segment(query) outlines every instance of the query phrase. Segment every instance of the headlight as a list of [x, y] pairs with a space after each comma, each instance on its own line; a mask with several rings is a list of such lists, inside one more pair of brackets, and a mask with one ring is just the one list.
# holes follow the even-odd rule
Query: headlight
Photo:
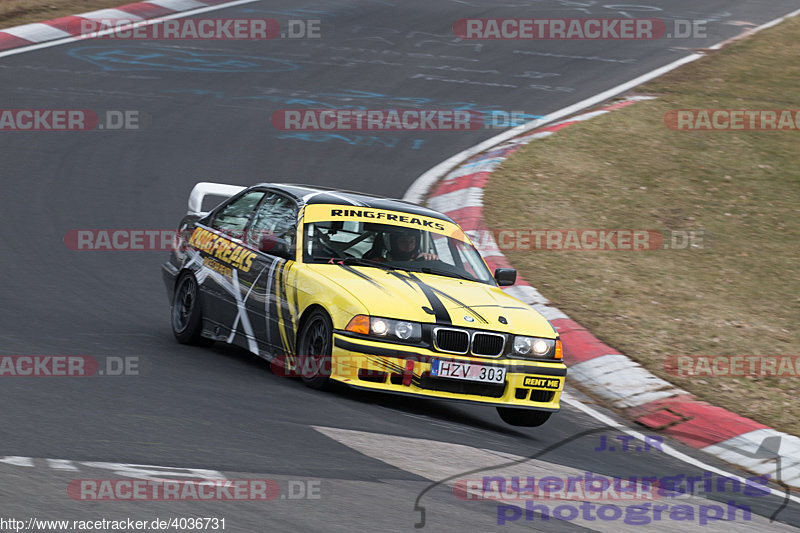
[[403, 321], [379, 317], [368, 317], [365, 315], [358, 315], [353, 318], [345, 329], [351, 331], [376, 337], [385, 339], [400, 340], [405, 342], [414, 343], [421, 341], [421, 325], [415, 322]]
[[515, 336], [512, 347], [512, 355], [534, 358], [538, 358], [551, 357], [555, 356], [554, 349], [556, 342], [554, 339], [546, 339], [531, 337], [519, 336]]
[[396, 339], [409, 342], [419, 342], [421, 339], [421, 328], [420, 324], [406, 321], [400, 321], [391, 319], [375, 317], [370, 317], [370, 331], [371, 335], [380, 337]]
[[371, 328], [371, 333], [375, 335], [384, 336], [389, 332], [389, 326], [387, 321], [382, 319], [372, 319], [370, 324]]
[[419, 329], [418, 325], [407, 322], [398, 322], [395, 327], [395, 334], [399, 339], [407, 340], [412, 337], [415, 333], [415, 329]]

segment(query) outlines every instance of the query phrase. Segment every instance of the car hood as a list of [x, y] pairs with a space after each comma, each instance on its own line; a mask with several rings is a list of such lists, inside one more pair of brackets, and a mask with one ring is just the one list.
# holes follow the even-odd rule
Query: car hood
[[428, 323], [451, 324], [455, 326], [550, 338], [558, 336], [547, 320], [530, 306], [508, 295], [498, 287], [450, 277], [414, 272], [348, 265], [311, 264], [307, 267], [316, 274], [327, 279], [351, 294], [363, 304], [371, 315]]

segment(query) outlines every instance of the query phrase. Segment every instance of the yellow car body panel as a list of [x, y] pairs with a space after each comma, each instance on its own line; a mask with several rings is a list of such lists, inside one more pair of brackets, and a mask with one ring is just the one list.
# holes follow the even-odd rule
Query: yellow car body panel
[[[359, 314], [435, 325], [437, 321], [431, 311], [431, 292], [447, 313], [451, 327], [505, 334], [557, 339], [558, 334], [546, 319], [530, 306], [507, 294], [499, 287], [484, 283], [417, 272], [393, 271], [367, 266], [302, 262], [302, 250], [298, 250], [296, 260], [292, 265], [289, 284], [297, 287], [296, 320], [311, 307], [322, 307], [332, 319], [334, 333], [330, 379], [353, 387], [408, 395], [555, 411], [559, 409], [560, 396], [565, 384], [566, 367], [561, 360], [535, 360], [442, 353], [428, 348], [398, 344], [351, 334], [343, 330], [353, 317]], [[507, 371], [503, 393], [491, 392], [495, 397], [469, 392], [482, 389], [480, 384], [467, 383], [461, 389], [467, 392], [456, 392], [432, 385], [430, 376], [432, 359], [459, 361], [491, 367], [502, 367]], [[303, 218], [305, 222], [324, 220], [330, 209], [343, 206], [307, 206]], [[456, 224], [445, 224], [440, 233], [469, 242], [468, 238]], [[289, 371], [299, 372], [300, 354], [286, 358]], [[398, 376], [410, 372], [413, 378], [405, 385]], [[303, 238], [303, 224], [298, 227], [298, 243]]]

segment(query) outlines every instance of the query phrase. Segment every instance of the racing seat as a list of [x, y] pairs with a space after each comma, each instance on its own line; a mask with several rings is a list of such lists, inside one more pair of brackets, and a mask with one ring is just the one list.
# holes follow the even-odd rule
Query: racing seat
[[377, 234], [375, 239], [372, 244], [371, 248], [361, 257], [364, 259], [378, 261], [382, 260], [386, 249], [383, 238], [383, 232]]

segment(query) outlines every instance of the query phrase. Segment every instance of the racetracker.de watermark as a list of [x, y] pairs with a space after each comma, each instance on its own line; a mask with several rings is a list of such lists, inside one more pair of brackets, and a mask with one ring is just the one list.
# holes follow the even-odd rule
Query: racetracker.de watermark
[[138, 110], [115, 110], [97, 111], [85, 109], [0, 109], [0, 132], [60, 131], [123, 130], [141, 130], [145, 124], [149, 123], [149, 117]]
[[271, 479], [235, 479], [181, 480], [159, 479], [74, 479], [67, 485], [67, 493], [72, 500], [97, 502], [102, 501], [268, 501], [279, 499], [286, 500], [321, 499], [321, 480], [289, 480], [285, 482]]
[[[472, 242], [481, 250], [556, 251], [631, 251], [635, 252], [659, 250], [703, 250], [711, 247], [711, 234], [706, 230], [587, 229], [495, 229], [486, 231], [468, 231]], [[188, 240], [179, 241], [177, 230], [143, 229], [118, 229], [71, 229], [64, 235], [63, 242], [68, 249], [75, 251], [169, 251], [179, 248], [185, 250], [193, 244]], [[224, 238], [235, 238], [243, 242], [257, 243], [265, 236], [272, 235], [267, 231], [254, 230], [237, 232]]]
[[[225, 258], [230, 259], [230, 255], [234, 250], [230, 238], [253, 244], [258, 243], [265, 237], [274, 235], [271, 231], [263, 230], [240, 231], [233, 234], [224, 234], [218, 235], [205, 230], [195, 230], [191, 237], [182, 240], [178, 238], [179, 231], [175, 230], [143, 229], [75, 229], [67, 231], [62, 240], [68, 249], [75, 251], [160, 251], [185, 250], [196, 247], [210, 253], [219, 253], [218, 258], [226, 252]], [[268, 250], [268, 246], [262, 243], [260, 250]], [[240, 250], [243, 254], [246, 250]]]
[[66, 247], [74, 251], [170, 251], [174, 249], [177, 234], [177, 230], [139, 229], [74, 229], [68, 231], [64, 236], [63, 240]]
[[800, 131], [800, 109], [785, 109], [763, 110], [741, 109], [682, 109], [680, 110], [670, 110], [665, 114], [664, 121], [668, 128], [678, 131], [702, 131], [706, 132], [725, 131], [760, 131], [765, 132], [788, 131]]
[[482, 250], [495, 248], [501, 251], [628, 251], [637, 252], [659, 250], [699, 250], [707, 248], [710, 243], [710, 234], [705, 230], [666, 230], [644, 229], [505, 229], [492, 229], [487, 232], [468, 232], [474, 243]]
[[281, 109], [271, 113], [270, 122], [274, 128], [283, 131], [463, 131], [486, 129], [501, 129], [516, 126], [538, 117], [519, 111], [509, 111], [495, 110], [488, 112], [480, 112], [472, 110], [446, 109]]
[[0, 355], [0, 378], [5, 377], [81, 377], [104, 376], [139, 376], [142, 370], [142, 362], [138, 356], [108, 356], [100, 357], [77, 355]]
[[795, 355], [673, 355], [664, 360], [663, 368], [669, 375], [692, 378], [725, 377], [787, 378], [800, 378], [800, 356]]
[[258, 40], [287, 39], [318, 39], [322, 37], [322, 21], [318, 19], [288, 19], [284, 30], [276, 19], [268, 18], [249, 18], [235, 19], [213, 18], [149, 19], [145, 21], [122, 18], [106, 18], [104, 19], [84, 19], [76, 20], [68, 24], [68, 31], [84, 39], [145, 40]]
[[666, 21], [655, 18], [630, 19], [625, 18], [503, 18], [462, 18], [453, 23], [453, 32], [456, 37], [467, 40], [639, 40], [705, 38], [707, 33], [705, 20], [680, 20]]

